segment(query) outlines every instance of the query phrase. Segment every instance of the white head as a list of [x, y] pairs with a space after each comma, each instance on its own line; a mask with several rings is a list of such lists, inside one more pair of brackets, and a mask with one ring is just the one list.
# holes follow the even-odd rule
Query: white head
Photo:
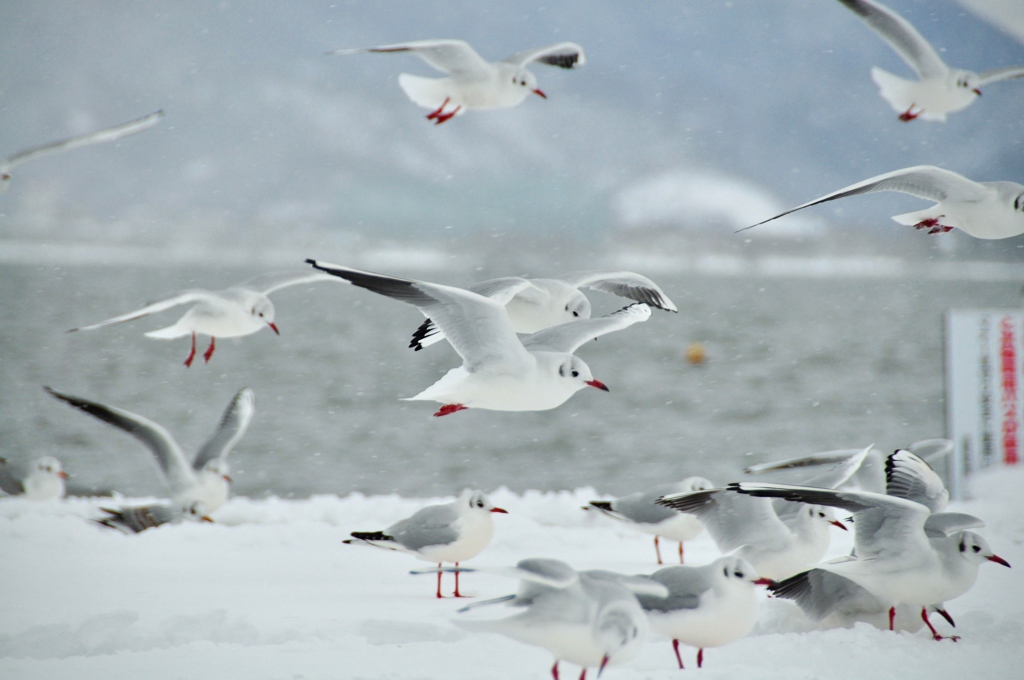
[[278, 329], [274, 322], [275, 316], [275, 310], [274, 306], [268, 297], [264, 295], [259, 295], [255, 300], [250, 310], [250, 314], [257, 320], [266, 324], [277, 334], [279, 334]]
[[481, 491], [467, 489], [462, 494], [457, 502], [461, 504], [460, 511], [491, 513], [507, 513], [507, 511], [494, 505], [488, 497]]
[[232, 482], [230, 475], [230, 466], [226, 459], [219, 458], [215, 458], [208, 461], [202, 468], [201, 473], [215, 477], [221, 478], [228, 483]]
[[538, 83], [533, 73], [523, 68], [513, 72], [511, 78], [514, 85], [525, 89], [546, 99], [546, 95], [538, 88]]
[[34, 500], [50, 500], [63, 497], [66, 491], [65, 482], [68, 476], [59, 460], [51, 456], [45, 456], [35, 461], [29, 473], [23, 481], [23, 485], [26, 498]]
[[971, 92], [976, 96], [981, 96], [980, 88], [978, 84], [980, 80], [980, 75], [971, 71], [960, 69], [951, 69], [947, 76], [947, 85], [960, 90]]
[[591, 304], [586, 296], [578, 290], [573, 290], [565, 306], [566, 318], [567, 321], [584, 320], [591, 318]]
[[748, 561], [735, 555], [728, 555], [718, 559], [711, 565], [714, 577], [718, 582], [726, 587], [740, 585], [751, 588], [756, 585], [771, 585], [773, 581], [767, 578], [762, 578]]
[[829, 524], [845, 531], [848, 531], [847, 527], [841, 522], [837, 520], [832, 508], [826, 506], [814, 505], [806, 505], [801, 512], [811, 521]]
[[1010, 564], [1006, 560], [994, 554], [987, 542], [983, 537], [973, 531], [963, 531], [953, 535], [949, 538], [957, 539], [957, 547], [960, 555], [970, 562], [980, 564], [986, 561], [991, 561], [1010, 568]]
[[590, 386], [608, 392], [609, 390], [604, 384], [594, 378], [589, 368], [585, 362], [574, 355], [567, 355], [562, 361], [558, 368], [558, 375], [561, 380], [569, 381], [575, 384], [575, 390], [581, 389], [586, 386]]
[[697, 476], [693, 476], [685, 479], [681, 482], [681, 489], [680, 493], [690, 493], [713, 489], [717, 487], [709, 480], [705, 478]]
[[183, 507], [184, 518], [191, 521], [213, 522], [209, 515], [205, 504], [201, 501], [196, 500], [186, 503]]
[[[600, 664], [598, 678], [606, 665], [624, 662], [636, 656], [646, 636], [648, 625], [647, 618], [635, 597], [631, 595], [627, 598], [615, 599], [600, 611], [596, 620], [594, 633], [598, 647], [604, 654]], [[618, 584], [607, 584], [611, 587], [622, 589]]]

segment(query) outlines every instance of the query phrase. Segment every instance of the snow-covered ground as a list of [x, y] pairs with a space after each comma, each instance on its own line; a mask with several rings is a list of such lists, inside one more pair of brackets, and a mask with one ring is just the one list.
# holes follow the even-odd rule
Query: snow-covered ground
[[[435, 600], [433, 576], [409, 576], [408, 570], [428, 566], [408, 556], [340, 543], [351, 530], [378, 530], [430, 501], [387, 496], [322, 496], [300, 501], [233, 499], [215, 514], [216, 524], [179, 524], [129, 537], [87, 522], [108, 499], [73, 499], [37, 505], [15, 499], [0, 500], [0, 581], [3, 590], [0, 620], [0, 678], [144, 679], [194, 678], [548, 678], [549, 653], [496, 635], [465, 632], [451, 623], [466, 600]], [[1024, 631], [1024, 588], [1019, 571], [1024, 560], [1024, 468], [987, 472], [971, 480], [976, 500], [951, 506], [986, 519], [985, 534], [995, 551], [1016, 566], [1015, 570], [983, 564], [976, 588], [948, 605], [962, 641], [935, 643], [923, 632], [894, 634], [864, 625], [848, 630], [816, 631], [790, 602], [765, 599], [756, 631], [738, 642], [706, 653], [704, 670], [695, 670], [694, 650], [685, 650], [686, 674], [710, 678], [921, 678], [1003, 678], [1016, 676], [1024, 656], [1019, 645]], [[528, 556], [560, 557], [578, 568], [607, 568], [629, 573], [649, 572], [655, 567], [651, 539], [579, 508], [596, 493], [582, 489], [556, 493], [496, 491], [491, 498], [511, 514], [496, 516], [496, 538], [491, 547], [468, 565], [506, 565]], [[679, 677], [669, 641], [651, 637], [638, 658], [605, 670], [605, 677], [621, 680]], [[495, 575], [466, 574], [463, 591], [484, 598], [513, 592], [515, 583]], [[701, 564], [716, 557], [715, 547], [704, 534], [687, 547], [688, 561]], [[848, 552], [850, 537], [835, 534], [831, 554]], [[467, 616], [509, 614], [501, 607]], [[576, 669], [565, 664], [562, 677], [575, 677]], [[941, 633], [950, 630], [935, 616]]]

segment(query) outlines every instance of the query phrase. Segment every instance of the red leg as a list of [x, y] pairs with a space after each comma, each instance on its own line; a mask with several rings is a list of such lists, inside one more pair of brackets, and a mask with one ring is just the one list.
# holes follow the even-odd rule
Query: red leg
[[949, 639], [955, 642], [959, 640], [959, 636], [943, 636], [939, 634], [929, 620], [927, 611], [927, 607], [922, 607], [921, 614], [922, 619], [931, 632], [934, 640], [939, 641], [945, 639]]
[[441, 591], [441, 587], [442, 573], [441, 569], [442, 565], [440, 562], [438, 566], [437, 587], [436, 598], [443, 598]]
[[684, 546], [682, 541], [680, 541], [679, 544], [679, 562], [681, 565], [684, 564]]
[[905, 112], [899, 115], [898, 119], [904, 122], [909, 122], [915, 119], [920, 115], [922, 111], [919, 111], [916, 113], [913, 112], [914, 104], [912, 104]]
[[464, 596], [460, 594], [459, 589], [459, 572], [458, 568], [459, 564], [457, 561], [455, 564], [455, 586], [454, 597], [458, 598], [465, 597], [469, 596]]
[[183, 364], [187, 367], [190, 367], [192, 363], [195, 356], [196, 350], [196, 334], [192, 332], [191, 339], [191, 349], [190, 353]]
[[211, 341], [209, 347], [203, 355], [205, 362], [208, 363], [212, 356], [215, 350], [215, 338], [211, 335]]
[[679, 642], [677, 639], [673, 639], [672, 642], [673, 647], [678, 663], [680, 669], [684, 669], [684, 666], [679, 649]]
[[586, 680], [586, 667], [584, 667], [581, 671], [581, 673], [579, 677], [579, 680]]
[[894, 632], [894, 622], [896, 611], [895, 606], [891, 606], [889, 610], [889, 630]]
[[444, 101], [440, 107], [426, 116], [427, 120], [432, 120], [437, 118], [442, 114], [443, 110], [450, 100], [447, 96]]
[[654, 535], [654, 545], [656, 550], [657, 558], [657, 563], [662, 566], [663, 563], [662, 558], [660, 554], [659, 537], [658, 535]]
[[699, 648], [697, 656], [697, 662], [698, 668], [702, 668], [703, 658], [703, 648]]
[[461, 410], [466, 410], [469, 408], [461, 404], [445, 404], [437, 412], [433, 414], [436, 417], [446, 416]]
[[451, 111], [451, 112], [438, 115], [435, 120], [435, 125], [439, 125], [447, 121], [456, 115], [461, 108], [461, 104]]
[[560, 680], [559, 676], [558, 667], [559, 661], [556, 659], [551, 669], [551, 673], [554, 680]]

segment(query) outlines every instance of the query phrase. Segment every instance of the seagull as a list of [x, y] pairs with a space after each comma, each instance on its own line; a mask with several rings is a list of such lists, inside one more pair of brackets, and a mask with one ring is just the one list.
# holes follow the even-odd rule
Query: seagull
[[[644, 276], [631, 272], [600, 272], [589, 271], [571, 273], [555, 279], [525, 279], [518, 277], [508, 277], [484, 281], [466, 289], [487, 297], [504, 297], [508, 288], [515, 288], [519, 291], [504, 304], [515, 333], [531, 334], [553, 326], [572, 321], [590, 319], [592, 305], [578, 288], [584, 287], [621, 296], [665, 311], [678, 312], [676, 306], [654, 282]], [[415, 332], [409, 347], [417, 351], [444, 339], [444, 335], [429, 318]], [[524, 280], [529, 284], [522, 288]]]
[[1009, 181], [987, 182], [975, 182], [956, 173], [933, 166], [922, 165], [905, 168], [875, 176], [818, 198], [738, 231], [744, 231], [805, 208], [849, 196], [884, 191], [900, 192], [937, 202], [926, 209], [894, 216], [893, 220], [901, 224], [927, 230], [929, 234], [945, 233], [956, 227], [978, 239], [1004, 239], [1024, 234], [1024, 185]]
[[197, 333], [207, 335], [211, 338], [209, 346], [203, 355], [204, 361], [209, 362], [215, 350], [215, 338], [246, 336], [266, 327], [279, 334], [275, 321], [275, 308], [267, 295], [286, 287], [336, 279], [326, 274], [306, 274], [284, 271], [261, 275], [224, 290], [214, 291], [199, 289], [183, 291], [163, 300], [149, 304], [135, 311], [91, 325], [71, 329], [67, 332], [86, 331], [134, 320], [184, 304], [193, 305], [174, 325], [146, 333], [147, 338], [171, 339], [191, 335], [191, 350], [183, 365], [190, 367], [195, 357]]
[[803, 504], [786, 513], [785, 520], [778, 514], [769, 499], [746, 498], [735, 492], [731, 485], [725, 489], [714, 489], [685, 494], [668, 495], [660, 499], [656, 503], [696, 516], [706, 528], [722, 553], [732, 553], [749, 561], [760, 575], [775, 579], [782, 579], [798, 572], [808, 565], [818, 562], [825, 555], [829, 542], [829, 524], [845, 530], [844, 524], [835, 520], [831, 510], [820, 505]]
[[647, 633], [648, 621], [637, 599], [640, 593], [663, 596], [669, 593], [663, 585], [644, 577], [632, 577], [599, 570], [578, 572], [562, 561], [544, 558], [531, 558], [520, 561], [514, 568], [485, 570], [521, 579], [520, 588], [516, 594], [476, 603], [458, 610], [464, 612], [481, 606], [501, 603], [525, 609], [521, 613], [499, 620], [456, 621], [464, 629], [498, 633], [527, 644], [538, 646], [550, 651], [556, 657], [551, 673], [554, 680], [559, 680], [559, 663], [564, 661], [581, 666], [580, 680], [585, 680], [587, 667], [598, 667], [598, 678], [606, 665], [626, 662], [637, 654]]
[[494, 529], [492, 513], [508, 513], [504, 509], [495, 506], [486, 495], [479, 491], [466, 490], [452, 503], [428, 506], [380, 531], [351, 533], [352, 539], [342, 541], [349, 545], [357, 541], [377, 547], [407, 553], [426, 561], [438, 563], [436, 598], [442, 598], [441, 588], [442, 562], [452, 562], [456, 565], [454, 598], [464, 597], [459, 591], [459, 563], [475, 557], [491, 542]]
[[0, 495], [21, 496], [32, 501], [43, 501], [61, 498], [65, 495], [65, 481], [68, 477], [59, 460], [51, 456], [44, 456], [32, 462], [29, 466], [12, 464], [5, 458], [0, 457]]
[[0, 195], [7, 191], [11, 178], [11, 171], [19, 165], [44, 156], [93, 144], [113, 141], [145, 130], [155, 125], [164, 115], [162, 109], [146, 116], [120, 125], [96, 131], [83, 135], [58, 141], [43, 145], [22, 150], [0, 161]]
[[[896, 605], [903, 604], [919, 607], [922, 618], [936, 640], [942, 639], [928, 619], [928, 606], [958, 597], [974, 585], [981, 562], [990, 561], [1010, 567], [1008, 562], [992, 552], [984, 538], [968, 529], [984, 525], [978, 518], [960, 513], [932, 513], [921, 503], [885, 494], [770, 484], [734, 483], [728, 486], [733, 491], [758, 497], [776, 498], [843, 508], [853, 513], [855, 532], [855, 556], [824, 564], [816, 568], [845, 578], [889, 605], [889, 629], [893, 629]], [[827, 615], [832, 608], [833, 598], [846, 594], [833, 583], [824, 582], [829, 590], [817, 593], [820, 600], [814, 607], [819, 615]], [[801, 574], [779, 584], [780, 594], [793, 598], [808, 582], [813, 590], [813, 577]]]
[[99, 508], [108, 515], [94, 521], [98, 524], [127, 533], [137, 533], [169, 523], [176, 523], [186, 520], [212, 522], [202, 501], [192, 501], [181, 505], [167, 504], [154, 504], [139, 506], [128, 506], [117, 509]]
[[886, 6], [867, 0], [839, 0], [842, 4], [855, 13], [888, 44], [919, 76], [920, 80], [906, 80], [877, 67], [872, 68], [871, 74], [882, 95], [899, 115], [901, 121], [908, 122], [918, 118], [944, 123], [947, 114], [966, 108], [981, 95], [981, 87], [1002, 80], [1024, 77], [1024, 66], [1003, 68], [978, 74], [964, 69], [952, 69], [946, 65], [937, 52], [908, 21]]
[[227, 456], [245, 433], [254, 412], [255, 396], [251, 389], [243, 388], [234, 397], [225, 411], [217, 429], [200, 449], [190, 464], [181, 448], [166, 429], [154, 422], [128, 411], [62, 393], [46, 387], [48, 393], [74, 407], [130, 434], [152, 451], [170, 487], [173, 505], [184, 507], [195, 501], [201, 501], [204, 515], [214, 512], [227, 501], [230, 479]]
[[659, 536], [679, 542], [679, 556], [680, 564], [684, 563], [684, 542], [690, 540], [699, 534], [705, 528], [695, 516], [670, 509], [655, 503], [662, 496], [680, 493], [690, 493], [714, 488], [714, 484], [705, 478], [693, 476], [676, 483], [660, 485], [643, 492], [636, 493], [609, 501], [592, 501], [582, 509], [587, 510], [593, 508], [644, 533], [653, 534], [658, 564], [663, 564], [660, 553]]
[[[608, 392], [607, 386], [592, 377], [590, 368], [572, 353], [587, 341], [648, 319], [652, 313], [646, 304], [636, 303], [604, 317], [562, 324], [533, 334], [520, 341], [514, 332], [504, 307], [505, 302], [522, 288], [508, 287], [503, 295], [490, 298], [460, 288], [381, 275], [308, 259], [312, 266], [370, 291], [414, 305], [426, 316], [433, 319], [463, 361], [462, 366], [452, 369], [432, 386], [407, 400], [433, 400], [444, 404], [433, 416], [438, 417], [469, 408], [509, 411], [536, 411], [556, 408], [587, 385]], [[525, 280], [519, 286], [529, 285]]]
[[444, 78], [429, 78], [403, 73], [399, 75], [399, 86], [416, 105], [433, 110], [425, 117], [439, 125], [468, 109], [486, 109], [514, 107], [522, 103], [531, 92], [546, 99], [546, 95], [539, 88], [535, 77], [526, 67], [534, 61], [570, 70], [587, 62], [583, 49], [575, 43], [565, 42], [517, 53], [498, 63], [486, 62], [466, 41], [449, 39], [433, 39], [367, 48], [333, 50], [328, 55], [347, 55], [363, 53], [410, 53], [420, 58], [432, 67], [449, 75]]
[[680, 670], [684, 668], [679, 649], [679, 642], [698, 647], [697, 666], [702, 667], [704, 648], [722, 646], [742, 637], [752, 629], [757, 620], [759, 607], [755, 586], [775, 584], [772, 580], [760, 577], [750, 563], [738, 556], [727, 555], [701, 567], [671, 566], [655, 571], [649, 578], [665, 585], [669, 592], [667, 597], [638, 595], [638, 600], [646, 612], [653, 631], [671, 638]]

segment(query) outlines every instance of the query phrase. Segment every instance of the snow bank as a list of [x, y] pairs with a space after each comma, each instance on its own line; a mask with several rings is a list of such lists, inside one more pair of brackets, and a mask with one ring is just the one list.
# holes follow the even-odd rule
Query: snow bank
[[[10, 498], [0, 502], [0, 581], [4, 588], [4, 613], [0, 620], [0, 678], [146, 679], [181, 678], [548, 678], [549, 654], [495, 635], [464, 632], [451, 623], [463, 601], [434, 599], [432, 576], [410, 576], [407, 571], [427, 565], [408, 556], [340, 543], [350, 530], [376, 530], [436, 499], [408, 499], [395, 496], [318, 496], [302, 501], [233, 499], [215, 514], [216, 525], [183, 523], [128, 537], [86, 521], [111, 499], [73, 499], [41, 505]], [[1024, 470], [999, 470], [976, 477], [971, 488], [978, 499], [955, 508], [982, 516], [989, 524], [984, 532], [995, 550], [1017, 567], [1013, 570], [984, 564], [976, 588], [949, 605], [962, 641], [933, 643], [923, 632], [894, 634], [864, 625], [844, 630], [817, 631], [789, 601], [765, 600], [755, 633], [732, 645], [707, 651], [705, 669], [695, 671], [694, 650], [686, 650], [687, 673], [709, 678], [868, 678], [1011, 677], [1020, 658], [1024, 591], [1018, 571], [1024, 563]], [[579, 509], [595, 495], [592, 489], [519, 495], [500, 488], [491, 497], [511, 514], [496, 516], [496, 542], [470, 565], [508, 565], [529, 555], [561, 558], [580, 568], [602, 567], [630, 573], [649, 572], [656, 567], [651, 539], [611, 520]], [[605, 670], [611, 680], [679, 677], [668, 640], [652, 637], [636, 660]], [[463, 591], [488, 598], [513, 591], [516, 584], [495, 575], [466, 574]], [[687, 546], [688, 560], [704, 564], [718, 554], [704, 534]], [[830, 555], [848, 552], [851, 537], [836, 535]]]

